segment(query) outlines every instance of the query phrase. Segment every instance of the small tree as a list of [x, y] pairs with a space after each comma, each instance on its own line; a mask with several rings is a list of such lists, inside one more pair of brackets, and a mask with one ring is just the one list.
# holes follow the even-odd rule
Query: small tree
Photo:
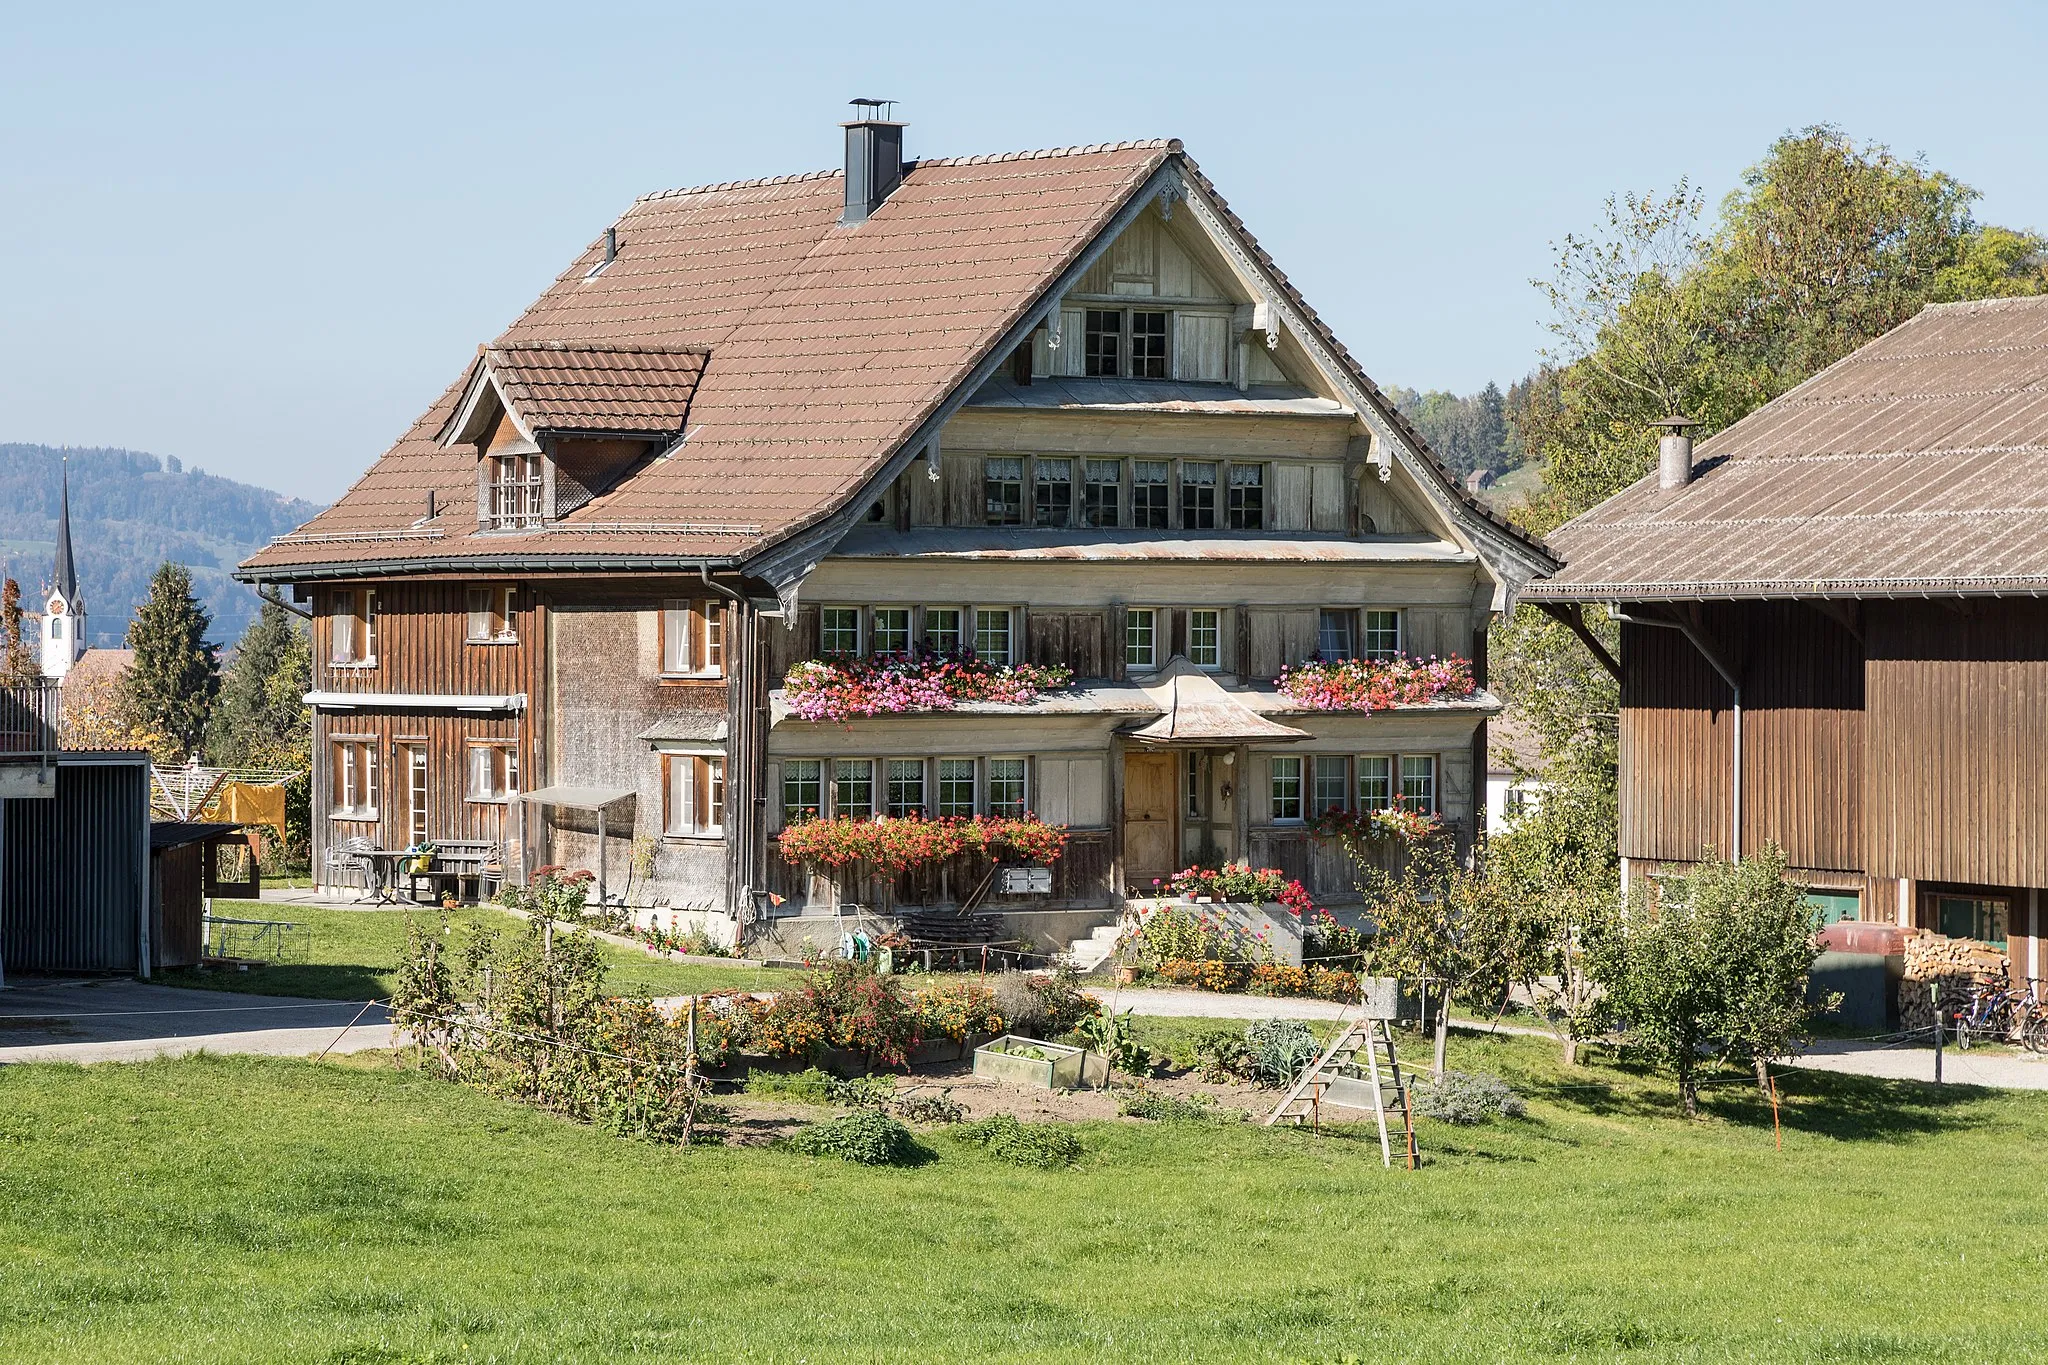
[[1682, 898], [1666, 894], [1654, 898], [1639, 894], [1631, 900], [1621, 930], [1596, 945], [1590, 966], [1616, 1021], [1625, 1029], [1629, 1046], [1652, 1062], [1675, 1073], [1684, 1113], [1696, 1116], [1698, 1072], [1722, 1014], [1722, 980], [1716, 961], [1713, 929]]
[[0, 587], [0, 684], [21, 685], [41, 679], [41, 665], [25, 642], [19, 583], [10, 576]]
[[211, 761], [224, 767], [269, 769], [292, 774], [286, 785], [284, 842], [291, 858], [306, 847], [310, 821], [311, 712], [303, 700], [311, 685], [311, 651], [308, 636], [281, 604], [267, 600], [260, 615], [244, 633], [224, 671], [217, 700], [208, 721], [207, 750]]
[[216, 647], [205, 639], [212, 620], [193, 595], [190, 573], [183, 565], [167, 561], [154, 574], [148, 599], [139, 608], [127, 634], [128, 647], [134, 651], [134, 662], [124, 675], [124, 688], [131, 717], [137, 724], [164, 736], [155, 753], [159, 761], [170, 762], [200, 751], [219, 684]]
[[1729, 1056], [1752, 1065], [1760, 1093], [1769, 1093], [1768, 1062], [1791, 1052], [1794, 1043], [1806, 1037], [1816, 1016], [1839, 1006], [1839, 993], [1815, 1004], [1808, 1001], [1808, 978], [1819, 949], [1815, 912], [1805, 899], [1806, 887], [1786, 880], [1783, 851], [1771, 842], [1759, 853], [1738, 862], [1711, 861], [1701, 864], [1683, 880], [1683, 893], [1711, 928], [1715, 960], [1720, 970], [1722, 1003], [1719, 1031]]
[[1367, 964], [1375, 971], [1427, 982], [1434, 992], [1434, 1073], [1440, 1078], [1445, 1070], [1449, 1007], [1453, 997], [1497, 1005], [1509, 987], [1524, 979], [1535, 941], [1526, 907], [1490, 872], [1482, 845], [1469, 865], [1461, 863], [1450, 840], [1438, 837], [1412, 845], [1399, 878], [1374, 872], [1361, 884], [1375, 928]]

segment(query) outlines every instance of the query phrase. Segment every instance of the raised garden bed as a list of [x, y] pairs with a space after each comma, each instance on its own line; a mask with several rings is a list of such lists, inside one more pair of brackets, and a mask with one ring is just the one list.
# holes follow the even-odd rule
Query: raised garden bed
[[1076, 1047], [1015, 1035], [1006, 1034], [974, 1049], [973, 1073], [976, 1077], [1016, 1085], [1049, 1089], [1070, 1089], [1106, 1084], [1108, 1073], [1108, 1059]]

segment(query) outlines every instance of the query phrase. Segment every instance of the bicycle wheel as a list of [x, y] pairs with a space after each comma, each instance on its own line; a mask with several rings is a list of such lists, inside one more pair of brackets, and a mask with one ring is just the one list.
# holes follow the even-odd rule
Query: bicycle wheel
[[2036, 1013], [2025, 1019], [2021, 1027], [2021, 1043], [2027, 1050], [2037, 1053], [2048, 1053], [2048, 1013]]

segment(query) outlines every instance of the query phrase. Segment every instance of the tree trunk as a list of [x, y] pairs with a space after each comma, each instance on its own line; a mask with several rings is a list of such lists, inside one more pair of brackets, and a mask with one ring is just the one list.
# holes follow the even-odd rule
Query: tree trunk
[[1563, 1040], [1563, 1064], [1567, 1067], [1575, 1067], [1578, 1062], [1579, 1039], [1568, 1034]]
[[1753, 1057], [1755, 1077], [1759, 1094], [1768, 1099], [1771, 1094], [1771, 1086], [1767, 1059], [1759, 1052]]
[[1689, 1067], [1680, 1071], [1679, 1080], [1682, 1108], [1686, 1118], [1696, 1118], [1698, 1114], [1698, 1105], [1696, 1079], [1693, 1070]]
[[1434, 1050], [1434, 1078], [1439, 1081], [1443, 1079], [1446, 1068], [1446, 1055], [1448, 1028], [1448, 995], [1438, 1009], [1435, 1027]]

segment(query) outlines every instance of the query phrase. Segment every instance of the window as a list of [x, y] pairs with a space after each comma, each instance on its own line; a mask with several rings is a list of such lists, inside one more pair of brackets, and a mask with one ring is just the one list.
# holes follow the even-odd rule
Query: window
[[472, 587], [466, 592], [467, 614], [466, 640], [471, 643], [489, 643], [510, 642], [516, 639], [512, 606], [514, 589], [510, 587]]
[[925, 763], [919, 759], [892, 759], [887, 761], [887, 814], [892, 817], [922, 816], [925, 810]]
[[330, 621], [330, 663], [338, 665], [373, 665], [376, 661], [375, 589], [349, 589], [338, 593], [333, 597]]
[[486, 476], [486, 526], [492, 529], [507, 529], [538, 526], [542, 523], [542, 457], [535, 454], [490, 456]]
[[375, 819], [378, 807], [378, 744], [375, 740], [342, 739], [332, 742], [332, 814], [338, 818]]
[[1164, 379], [1168, 377], [1168, 313], [1161, 311], [1135, 311], [1130, 314], [1130, 373], [1132, 377], [1144, 379]]
[[1156, 613], [1153, 609], [1133, 608], [1126, 612], [1126, 667], [1150, 669], [1156, 666]]
[[910, 631], [909, 610], [905, 608], [874, 608], [872, 615], [872, 631], [871, 652], [878, 655], [907, 655], [910, 651]]
[[926, 607], [924, 615], [925, 644], [933, 651], [942, 654], [957, 651], [962, 646], [962, 612], [960, 608]]
[[1320, 612], [1317, 651], [1318, 659], [1325, 662], [1348, 660], [1355, 657], [1353, 629], [1353, 614], [1348, 610], [1324, 609]]
[[700, 837], [721, 835], [724, 798], [724, 760], [723, 756], [682, 754], [663, 754], [665, 799], [664, 832], [671, 837]]
[[984, 475], [986, 510], [986, 523], [990, 525], [1020, 525], [1022, 521], [1023, 498], [1022, 481], [1023, 462], [1021, 458], [988, 457], [984, 463]]
[[1120, 525], [1121, 481], [1121, 468], [1119, 460], [1090, 460], [1085, 462], [1083, 524], [1092, 527], [1114, 527]]
[[1257, 530], [1263, 528], [1263, 466], [1232, 464], [1229, 471], [1228, 508], [1228, 526], [1236, 530]]
[[872, 761], [865, 759], [834, 759], [834, 815], [854, 819], [870, 819], [874, 814]]
[[1275, 821], [1299, 821], [1303, 818], [1302, 759], [1296, 756], [1275, 756], [1270, 759], [1271, 783], [1271, 818]]
[[1132, 524], [1139, 528], [1164, 529], [1170, 525], [1169, 502], [1169, 463], [1165, 461], [1135, 461], [1133, 469], [1133, 493]]
[[1039, 459], [1034, 462], [1034, 524], [1041, 526], [1067, 526], [1072, 520], [1072, 461], [1062, 459]]
[[822, 760], [785, 760], [782, 765], [782, 795], [784, 824], [791, 824], [820, 817], [823, 809], [822, 780]]
[[1188, 660], [1199, 667], [1212, 669], [1221, 667], [1220, 646], [1220, 611], [1215, 609], [1195, 609], [1188, 612]]
[[1347, 804], [1347, 760], [1341, 756], [1317, 756], [1314, 760], [1313, 774], [1312, 813], [1316, 815], [1343, 811]]
[[1856, 921], [1860, 919], [1860, 896], [1854, 892], [1810, 891], [1804, 897], [1805, 903], [1815, 911], [1817, 921], [1821, 926], [1843, 921]]
[[1194, 530], [1210, 530], [1216, 528], [1216, 464], [1207, 462], [1186, 462], [1181, 467], [1181, 496], [1182, 528]]
[[406, 791], [408, 804], [406, 825], [411, 847], [418, 847], [426, 843], [428, 838], [428, 802], [427, 755], [425, 745], [409, 745], [403, 747], [408, 779]]
[[1391, 808], [1393, 804], [1392, 775], [1392, 759], [1386, 756], [1362, 756], [1357, 759], [1357, 810], [1366, 811]]
[[992, 663], [1007, 664], [1011, 662], [1012, 613], [1008, 608], [998, 609], [976, 609], [975, 614], [975, 653], [982, 659]]
[[1085, 312], [1084, 373], [1092, 377], [1118, 377], [1121, 373], [1120, 361], [1122, 348], [1123, 314], [1119, 311], [1091, 309]]
[[468, 759], [467, 799], [474, 802], [506, 802], [519, 794], [519, 771], [516, 745], [508, 743], [476, 743], [469, 746]]
[[974, 816], [976, 809], [975, 760], [968, 758], [941, 758], [937, 764], [937, 816], [942, 817], [964, 818]]
[[820, 651], [826, 657], [856, 657], [860, 652], [860, 611], [852, 607], [824, 607], [820, 614]]
[[1364, 612], [1364, 656], [1372, 660], [1387, 660], [1395, 658], [1401, 650], [1400, 612], [1391, 610], [1374, 610]]
[[1185, 814], [1189, 819], [1198, 820], [1203, 816], [1203, 802], [1202, 763], [1199, 755], [1190, 752], [1184, 759], [1184, 794]]
[[661, 670], [664, 676], [689, 676], [714, 677], [722, 674], [722, 613], [719, 602], [705, 600], [671, 599], [664, 601], [661, 617]]
[[1400, 761], [1401, 773], [1401, 808], [1407, 811], [1423, 814], [1434, 814], [1436, 807], [1436, 760], [1434, 756], [1403, 756]]
[[1937, 931], [1947, 937], [1974, 939], [2003, 950], [2008, 944], [2008, 902], [2002, 898], [1947, 894], [1933, 894], [1928, 898], [1932, 901], [1933, 917]]
[[989, 813], [994, 816], [1015, 818], [1023, 816], [1027, 812], [1026, 789], [1026, 767], [1024, 758], [991, 758], [988, 763], [989, 777]]

